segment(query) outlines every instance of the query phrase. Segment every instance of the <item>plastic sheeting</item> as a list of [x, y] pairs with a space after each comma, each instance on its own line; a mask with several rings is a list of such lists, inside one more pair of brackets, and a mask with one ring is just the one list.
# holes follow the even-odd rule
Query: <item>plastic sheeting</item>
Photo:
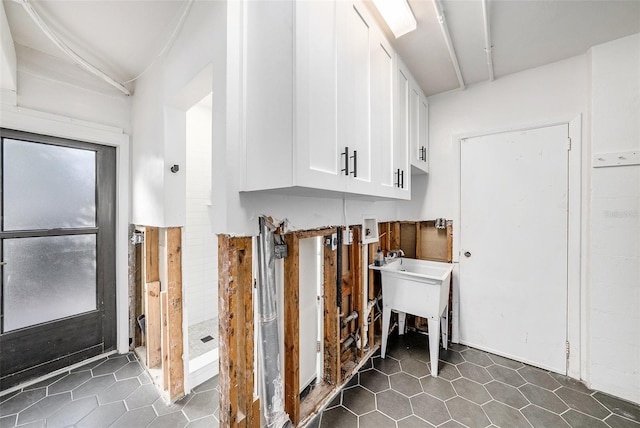
[[277, 228], [267, 219], [262, 216], [259, 220], [260, 234], [258, 240], [258, 284], [257, 288], [260, 320], [260, 360], [262, 379], [262, 401], [264, 409], [264, 414], [268, 427], [282, 427], [290, 425], [290, 420], [284, 409], [284, 384], [280, 369], [280, 359], [276, 300], [275, 259], [275, 247], [274, 232]]

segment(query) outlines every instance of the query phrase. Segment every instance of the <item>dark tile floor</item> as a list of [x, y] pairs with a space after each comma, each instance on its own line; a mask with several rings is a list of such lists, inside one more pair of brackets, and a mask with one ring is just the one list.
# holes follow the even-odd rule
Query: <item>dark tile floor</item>
[[431, 377], [427, 337], [413, 332], [403, 336], [390, 336], [387, 357], [383, 360], [378, 354], [369, 360], [319, 417], [310, 423], [308, 427], [347, 428], [374, 428], [378, 427], [403, 428], [438, 427], [448, 428], [463, 427], [474, 428], [491, 427], [514, 428], [640, 428], [640, 407], [599, 392], [594, 392], [575, 380], [485, 352], [454, 344], [448, 351], [440, 350], [439, 378]]
[[[388, 357], [384, 360], [377, 355], [370, 359], [320, 416], [307, 426], [335, 428], [349, 427], [370, 428], [382, 427], [399, 428], [440, 427], [567, 428], [640, 428], [640, 407], [601, 393], [592, 391], [574, 380], [494, 355], [455, 344], [448, 351], [440, 350], [440, 378], [431, 377], [427, 337], [411, 333], [402, 337], [390, 336]], [[217, 378], [207, 381], [178, 403], [166, 406], [133, 354], [112, 356], [76, 369], [70, 372], [0, 397], [0, 427], [123, 427], [128, 428], [151, 427], [218, 427], [218, 396]]]
[[0, 397], [0, 428], [21, 427], [37, 428], [71, 427], [84, 428], [107, 427], [137, 428], [148, 427], [208, 427], [218, 427], [218, 405], [219, 401], [217, 376], [195, 388], [192, 392], [177, 403], [170, 405], [165, 404], [158, 392], [134, 355], [130, 353], [126, 355], [114, 355], [83, 366], [64, 374]]

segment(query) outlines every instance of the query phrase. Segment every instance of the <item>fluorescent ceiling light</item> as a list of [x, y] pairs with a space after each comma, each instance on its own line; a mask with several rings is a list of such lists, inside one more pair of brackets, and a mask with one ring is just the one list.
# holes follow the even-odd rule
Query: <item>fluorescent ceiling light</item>
[[372, 0], [374, 4], [393, 33], [396, 38], [416, 29], [417, 23], [415, 18], [407, 1], [408, 0]]

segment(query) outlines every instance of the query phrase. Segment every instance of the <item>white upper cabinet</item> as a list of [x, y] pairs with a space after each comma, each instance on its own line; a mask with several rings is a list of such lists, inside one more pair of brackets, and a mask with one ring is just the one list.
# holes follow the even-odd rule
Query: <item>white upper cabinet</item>
[[397, 87], [395, 110], [395, 132], [396, 140], [394, 144], [394, 183], [398, 192], [401, 194], [405, 193], [410, 195], [410, 185], [411, 175], [409, 169], [408, 151], [410, 135], [410, 110], [412, 90], [410, 84], [411, 76], [408, 70], [402, 62], [398, 59], [398, 64], [396, 78]]
[[409, 142], [412, 173], [417, 174], [423, 174], [428, 172], [428, 104], [426, 98], [413, 78], [410, 78], [410, 98]]
[[394, 180], [394, 144], [396, 140], [394, 133], [394, 103], [396, 66], [394, 52], [389, 44], [380, 32], [376, 32], [372, 43], [371, 56], [372, 65], [371, 70], [371, 131], [373, 152], [373, 167], [376, 179], [384, 196], [394, 197], [398, 193]]
[[347, 193], [376, 195], [375, 184], [372, 179], [372, 165], [371, 112], [371, 57], [370, 44], [372, 29], [372, 21], [363, 7], [351, 2], [338, 1], [339, 12], [338, 19], [339, 36], [338, 51], [338, 139], [339, 147], [344, 147], [348, 168]]
[[338, 3], [331, 1], [300, 1], [295, 4], [295, 74], [296, 78], [295, 91], [295, 117], [296, 131], [294, 149], [296, 162], [294, 162], [294, 183], [299, 186], [336, 191], [343, 191], [345, 187], [346, 157], [340, 154], [345, 150], [338, 142], [337, 128], [338, 124], [338, 81], [336, 72], [337, 60], [337, 23], [336, 19]]
[[[279, 189], [310, 189], [380, 198], [410, 199], [408, 91], [405, 111], [398, 111], [398, 79], [397, 56], [364, 5], [353, 1], [289, 1], [267, 2], [245, 0], [243, 7], [245, 21], [243, 63], [243, 153], [246, 158], [243, 174], [243, 191]], [[406, 124], [400, 133], [398, 120]]]
[[292, 36], [294, 4], [290, 2], [270, 1], [247, 1], [244, 6], [245, 20], [246, 24], [244, 38], [244, 86], [243, 90], [244, 130], [244, 153], [245, 159], [243, 181], [243, 190], [261, 190], [288, 187], [292, 186], [292, 171], [291, 167], [293, 132], [293, 43]]
[[429, 166], [429, 106], [426, 97], [422, 97], [420, 101], [419, 133], [418, 156], [416, 168], [428, 174]]

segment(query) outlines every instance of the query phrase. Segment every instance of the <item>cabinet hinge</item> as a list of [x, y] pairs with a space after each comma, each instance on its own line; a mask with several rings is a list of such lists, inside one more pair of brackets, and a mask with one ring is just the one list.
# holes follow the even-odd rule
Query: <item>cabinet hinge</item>
[[568, 137], [568, 148], [569, 152], [571, 150], [572, 142], [571, 137]]
[[566, 341], [565, 344], [565, 350], [567, 359], [569, 358], [570, 354], [570, 345], [569, 341]]
[[317, 353], [321, 352], [321, 342], [319, 341], [317, 341]]

